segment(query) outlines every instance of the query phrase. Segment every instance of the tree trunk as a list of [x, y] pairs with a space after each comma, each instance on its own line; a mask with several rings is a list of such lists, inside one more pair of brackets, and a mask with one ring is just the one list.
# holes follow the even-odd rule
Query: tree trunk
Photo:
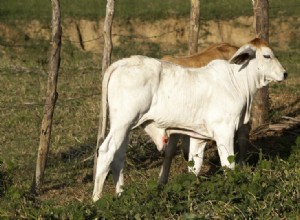
[[[103, 31], [104, 37], [104, 47], [102, 65], [102, 70], [101, 79], [111, 62], [112, 42], [111, 31], [112, 33], [112, 25], [114, 13], [114, 0], [107, 0], [106, 10], [106, 14], [105, 18]], [[102, 130], [102, 108], [100, 108], [99, 120], [99, 124], [97, 138], [96, 150], [94, 158], [94, 177], [95, 175], [97, 160], [97, 150], [99, 146], [103, 141], [105, 136], [105, 130], [106, 129]], [[102, 102], [106, 100], [101, 100]]]
[[[256, 36], [265, 40], [268, 42], [269, 40], [269, 15], [268, 11], [269, 7], [269, 3], [268, 0], [252, 0], [254, 13], [254, 22], [255, 26]], [[257, 91], [256, 96], [255, 94], [253, 103], [252, 112], [252, 120], [251, 124], [253, 130], [254, 129], [259, 126], [265, 123], [268, 115], [269, 103], [268, 104], [269, 97], [268, 90], [268, 86], [265, 87]]]
[[32, 189], [35, 193], [40, 188], [43, 181], [44, 173], [45, 168], [46, 164], [47, 155], [50, 147], [50, 143], [52, 126], [53, 117], [56, 101], [58, 97], [57, 88], [57, 83], [60, 63], [61, 41], [62, 30], [61, 26], [60, 9], [60, 5], [59, 0], [52, 0], [52, 33], [51, 50], [49, 72], [48, 76], [47, 89], [47, 95], [45, 103], [43, 116], [41, 128], [40, 139], [38, 153], [37, 157], [36, 170], [33, 182]]
[[198, 42], [199, 26], [200, 8], [200, 0], [191, 0], [190, 20], [189, 39], [188, 47], [189, 51], [189, 55], [195, 54], [197, 52], [198, 48]]

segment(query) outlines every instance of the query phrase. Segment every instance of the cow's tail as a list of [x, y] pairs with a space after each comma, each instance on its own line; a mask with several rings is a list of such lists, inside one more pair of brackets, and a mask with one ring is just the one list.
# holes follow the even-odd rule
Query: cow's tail
[[117, 67], [117, 65], [111, 65], [106, 71], [104, 74], [102, 82], [102, 93], [101, 110], [99, 122], [99, 128], [97, 140], [97, 147], [101, 146], [100, 145], [104, 140], [106, 133], [107, 124], [108, 120], [108, 101], [107, 97], [108, 89], [108, 85], [110, 77], [114, 71]]
[[102, 91], [101, 110], [99, 120], [99, 127], [97, 136], [97, 140], [96, 151], [94, 155], [94, 160], [93, 175], [93, 179], [95, 180], [97, 164], [98, 152], [98, 150], [100, 146], [103, 142], [105, 138], [106, 133], [106, 129], [108, 120], [108, 101], [107, 97], [108, 91], [108, 85], [110, 77], [111, 76], [113, 71], [117, 68], [117, 65], [111, 65], [105, 72], [102, 81]]

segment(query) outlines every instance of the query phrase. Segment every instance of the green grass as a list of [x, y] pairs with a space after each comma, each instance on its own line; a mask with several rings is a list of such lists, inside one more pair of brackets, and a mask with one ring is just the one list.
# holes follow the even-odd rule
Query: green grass
[[[136, 18], [149, 21], [171, 17], [180, 17], [189, 15], [190, 6], [189, 1], [177, 0], [151, 1], [145, 0], [124, 0], [120, 1], [115, 1], [115, 17], [121, 20]], [[12, 20], [27, 20], [37, 19], [45, 22], [49, 22], [51, 18], [51, 3], [47, 0], [34, 0], [20, 1], [15, 0], [11, 1], [2, 1], [0, 11], [0, 22]], [[201, 1], [201, 19], [207, 20], [212, 19], [230, 19], [237, 16], [248, 16], [253, 14], [251, 1], [245, 1], [241, 4], [240, 0], [216, 0], [214, 1]], [[105, 15], [106, 0], [78, 0], [74, 1], [70, 0], [61, 0], [61, 10], [62, 18], [66, 18], [70, 17], [78, 19], [83, 18], [94, 19], [103, 18]], [[274, 18], [279, 16], [298, 16], [298, 12], [300, 6], [298, 0], [291, 0], [283, 2], [280, 0], [272, 0], [270, 3], [270, 17]]]
[[[292, 153], [293, 155], [286, 162], [278, 158], [271, 160], [261, 157], [254, 171], [249, 167], [242, 168], [238, 167], [235, 171], [227, 171], [225, 176], [223, 172], [218, 172], [214, 176], [208, 177], [196, 178], [192, 175], [178, 175], [166, 186], [161, 188], [157, 188], [155, 180], [151, 180], [146, 183], [146, 187], [140, 183], [134, 183], [127, 187], [123, 195], [119, 198], [106, 196], [95, 204], [99, 215], [108, 219], [118, 219], [125, 215], [127, 219], [150, 218], [170, 218], [172, 219], [204, 218], [241, 219], [263, 219], [271, 217], [284, 217], [294, 219], [300, 214], [300, 210], [298, 206], [299, 192], [299, 165], [294, 160], [294, 156], [299, 154], [299, 142]], [[295, 176], [288, 171], [296, 172]]]
[[[278, 218], [297, 219], [300, 213], [298, 202], [300, 196], [299, 191], [300, 171], [298, 160], [300, 156], [300, 139], [298, 138], [292, 145], [290, 155], [284, 160], [279, 157], [269, 158], [264, 156], [262, 152], [258, 153], [258, 163], [254, 166], [239, 167], [234, 171], [227, 170], [225, 175], [221, 169], [211, 176], [203, 176], [199, 178], [188, 174], [178, 174], [164, 187], [157, 187], [156, 180], [153, 176], [143, 182], [140, 177], [135, 179], [126, 187], [122, 197], [107, 194], [95, 204], [88, 202], [73, 201], [62, 206], [58, 205], [56, 201], [49, 199], [43, 202], [33, 201], [26, 197], [25, 193], [11, 186], [3, 198], [0, 213], [4, 217], [20, 217], [34, 219], [40, 218], [45, 219], [89, 219], [97, 217], [102, 219], [160, 219], [164, 218], [171, 219], [219, 218], [226, 219], [259, 219]], [[70, 181], [70, 176], [64, 176], [64, 187], [75, 184]]]

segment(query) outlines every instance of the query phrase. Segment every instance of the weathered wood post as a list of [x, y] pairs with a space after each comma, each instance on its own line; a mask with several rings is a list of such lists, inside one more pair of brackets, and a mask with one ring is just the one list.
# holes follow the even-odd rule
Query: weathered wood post
[[189, 40], [188, 45], [189, 55], [195, 54], [197, 52], [198, 48], [198, 41], [199, 29], [200, 5], [200, 0], [191, 0], [190, 20], [189, 33]]
[[53, 116], [56, 102], [58, 97], [57, 88], [58, 75], [59, 71], [60, 62], [61, 42], [62, 30], [61, 25], [60, 8], [60, 4], [59, 0], [51, 0], [52, 6], [52, 28], [51, 49], [49, 71], [48, 75], [47, 90], [47, 95], [45, 103], [41, 129], [39, 146], [36, 165], [36, 171], [34, 177], [32, 188], [34, 192], [37, 192], [40, 188], [43, 180], [47, 157], [50, 146], [51, 133], [52, 127]]
[[[262, 38], [268, 42], [269, 40], [269, 4], [268, 0], [252, 0], [254, 13], [254, 24], [256, 33], [256, 37]], [[254, 98], [252, 110], [252, 122], [251, 124], [253, 129], [265, 123], [268, 115], [269, 104], [268, 101], [269, 96], [268, 91], [268, 86], [267, 86], [263, 88], [259, 90], [258, 90]]]
[[[114, 0], [107, 0], [106, 10], [106, 14], [105, 18], [103, 31], [104, 37], [104, 47], [103, 54], [102, 67], [102, 71], [101, 78], [110, 64], [111, 62], [112, 42], [112, 25], [114, 13]], [[99, 146], [103, 141], [105, 136], [105, 128], [102, 129], [102, 110], [100, 107], [99, 121], [99, 125], [97, 137], [97, 142], [95, 154], [94, 159], [94, 175], [95, 173], [97, 161], [97, 150]], [[105, 101], [106, 100], [101, 100], [101, 102]]]
[[114, 0], [107, 0], [106, 10], [106, 14], [104, 24], [103, 30], [104, 38], [104, 47], [102, 65], [102, 76], [110, 64], [111, 62], [112, 43], [112, 25], [114, 13]]

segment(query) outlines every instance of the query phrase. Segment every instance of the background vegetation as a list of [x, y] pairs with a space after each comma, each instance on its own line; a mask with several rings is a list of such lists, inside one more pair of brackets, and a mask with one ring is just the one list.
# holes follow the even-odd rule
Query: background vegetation
[[[206, 152], [204, 169], [199, 179], [186, 173], [187, 166], [179, 149], [172, 167], [170, 183], [164, 187], [157, 187], [156, 182], [163, 155], [158, 152], [152, 142], [139, 130], [132, 135], [126, 159], [126, 187], [124, 195], [118, 198], [114, 196], [114, 187], [110, 176], [106, 182], [104, 198], [95, 204], [90, 201], [92, 190], [92, 157], [96, 139], [100, 94], [101, 55], [80, 50], [69, 42], [64, 43], [59, 81], [59, 97], [55, 113], [51, 147], [46, 171], [44, 189], [38, 197], [34, 197], [29, 193], [35, 165], [39, 134], [46, 89], [49, 41], [33, 39], [17, 34], [15, 39], [7, 40], [1, 33], [0, 38], [1, 61], [0, 66], [0, 134], [0, 219], [91, 219], [96, 217], [106, 219], [197, 219], [201, 218], [216, 219], [297, 219], [300, 215], [300, 166], [300, 142], [299, 125], [283, 132], [267, 132], [253, 138], [247, 166], [223, 173], [214, 147], [210, 147]], [[270, 90], [271, 101], [270, 122], [274, 123], [279, 121], [283, 115], [293, 117], [299, 116], [300, 79], [299, 72], [300, 50], [297, 40], [290, 42], [289, 50], [278, 50], [276, 54], [289, 71], [289, 78], [285, 83], [271, 85]], [[154, 19], [188, 16], [189, 12], [188, 1], [176, 0], [154, 1], [140, 0], [116, 1], [116, 19], [138, 18], [150, 22]], [[1, 1], [0, 16], [0, 24], [4, 23], [15, 27], [18, 34], [18, 21], [26, 22], [35, 19], [42, 21], [46, 27], [50, 25], [51, 10], [49, 0], [28, 0], [26, 1]], [[222, 0], [208, 1], [202, 0], [201, 19], [223, 19], [252, 14], [250, 1], [241, 4], [239, 0]], [[75, 1], [61, 0], [62, 17], [97, 19], [104, 16], [105, 0]], [[146, 45], [152, 50], [144, 51], [142, 43], [124, 40], [123, 46], [115, 48], [113, 56], [117, 57], [137, 53], [159, 57], [161, 48], [156, 44]], [[271, 0], [270, 16], [284, 19], [288, 16], [298, 15], [299, 3], [295, 0], [285, 1]]]
[[[180, 0], [149, 1], [145, 0], [117, 0], [115, 6], [116, 7], [115, 14], [118, 19], [138, 18], [145, 20], [153, 20], [167, 18], [171, 16], [179, 17], [189, 15], [189, 2]], [[22, 19], [29, 20], [36, 19], [49, 21], [51, 18], [51, 4], [46, 0], [36, 0], [18, 1], [1, 1], [0, 18], [3, 19]], [[202, 0], [201, 5], [202, 9], [201, 14], [201, 19], [227, 19], [239, 16], [248, 16], [253, 14], [250, 0], [244, 1], [242, 3], [238, 0], [216, 0], [212, 1], [208, 0]], [[62, 0], [61, 3], [62, 17], [64, 18], [71, 17], [96, 19], [105, 15], [106, 0], [90, 0], [89, 1], [79, 0], [74, 1], [70, 0]], [[290, 16], [297, 16], [298, 12], [299, 2], [296, 0], [291, 0], [284, 2], [277, 0], [270, 0], [270, 16], [275, 17], [279, 15]]]

